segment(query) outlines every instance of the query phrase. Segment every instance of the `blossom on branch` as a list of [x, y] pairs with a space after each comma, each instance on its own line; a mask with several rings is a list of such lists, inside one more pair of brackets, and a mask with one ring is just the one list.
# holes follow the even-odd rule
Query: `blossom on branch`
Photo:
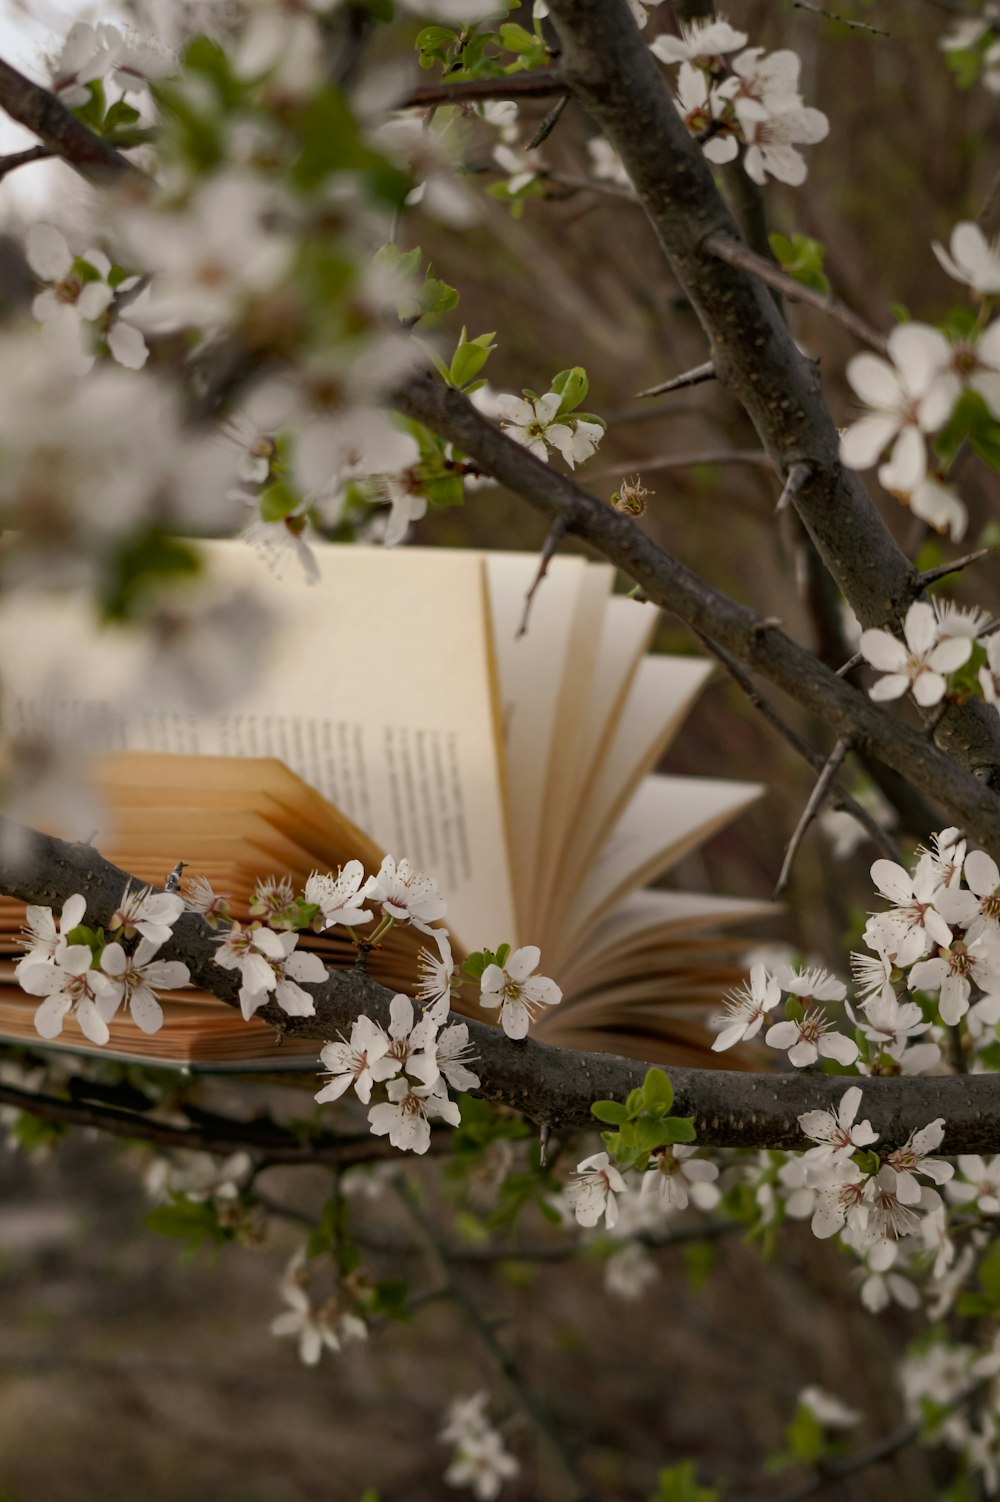
[[847, 364], [847, 381], [870, 411], [850, 425], [840, 440], [841, 463], [859, 470], [871, 467], [891, 443], [890, 460], [880, 466], [877, 476], [885, 489], [911, 494], [925, 477], [927, 464], [924, 434], [938, 431], [949, 418], [960, 391], [959, 381], [949, 370], [951, 350], [946, 338], [936, 329], [915, 321], [897, 326], [888, 337], [889, 360], [867, 352], [854, 356]]
[[502, 967], [494, 963], [486, 966], [481, 977], [480, 1006], [488, 1008], [500, 1007], [499, 1020], [508, 1037], [518, 1039], [525, 1037], [537, 1011], [544, 1006], [557, 1005], [562, 999], [562, 992], [556, 982], [535, 972], [540, 960], [540, 949], [535, 946], [525, 946], [513, 951]]
[[608, 1228], [612, 1228], [617, 1220], [616, 1194], [627, 1192], [627, 1184], [621, 1173], [611, 1162], [607, 1151], [592, 1155], [578, 1163], [575, 1176], [566, 1189], [567, 1197], [572, 1205], [577, 1222], [583, 1226], [592, 1227], [603, 1217]]
[[932, 607], [924, 601], [915, 601], [909, 608], [903, 624], [904, 643], [887, 630], [871, 629], [862, 632], [860, 649], [866, 661], [886, 676], [877, 681], [869, 691], [870, 697], [878, 702], [900, 697], [909, 690], [920, 707], [930, 707], [940, 702], [947, 690], [946, 675], [955, 671], [967, 661], [973, 650], [973, 641], [960, 636], [939, 640], [939, 627]]

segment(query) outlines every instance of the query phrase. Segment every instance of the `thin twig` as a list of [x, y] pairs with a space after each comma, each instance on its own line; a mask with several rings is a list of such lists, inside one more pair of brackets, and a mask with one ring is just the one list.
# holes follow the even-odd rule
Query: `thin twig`
[[0, 1082], [0, 1103], [56, 1124], [89, 1128], [126, 1140], [147, 1142], [165, 1149], [187, 1149], [225, 1156], [242, 1149], [263, 1152], [273, 1164], [318, 1163], [352, 1165], [394, 1156], [394, 1151], [381, 1140], [368, 1135], [339, 1137], [327, 1133], [308, 1142], [278, 1126], [264, 1123], [231, 1121], [207, 1126], [179, 1127], [151, 1119], [139, 1113], [22, 1090]]
[[710, 360], [664, 382], [636, 393], [637, 398], [651, 397], [716, 379], [714, 363]]
[[790, 300], [804, 303], [824, 313], [849, 330], [857, 337], [883, 353], [887, 348], [886, 338], [875, 330], [864, 320], [836, 298], [804, 285], [765, 258], [758, 255], [730, 234], [715, 231], [701, 243], [706, 251], [729, 264], [755, 276], [769, 286], [783, 293]]
[[552, 133], [559, 121], [569, 101], [569, 94], [564, 94], [546, 115], [534, 135], [528, 143], [527, 150], [535, 149], [541, 146]]
[[775, 514], [779, 515], [783, 513], [798, 495], [809, 480], [812, 474], [812, 466], [805, 462], [795, 462], [790, 467], [781, 493], [775, 507]]
[[853, 30], [859, 30], [883, 37], [890, 37], [890, 33], [883, 29], [862, 21], [852, 20], [825, 9], [809, 0], [791, 0], [793, 9], [802, 9]]
[[419, 108], [457, 103], [486, 101], [496, 99], [517, 101], [569, 94], [569, 88], [555, 72], [538, 72], [492, 78], [467, 80], [453, 83], [442, 83], [425, 85], [410, 92], [397, 107], [402, 109]]
[[[824, 767], [824, 758], [810, 747], [803, 739], [760, 694], [753, 682], [731, 655], [708, 636], [698, 632], [699, 639], [727, 671], [752, 704], [803, 760], [819, 774]], [[898, 857], [898, 851], [886, 831], [841, 785], [835, 783], [830, 790], [832, 804], [841, 810], [850, 814], [862, 827], [888, 858], [895, 861]]]
[[953, 562], [941, 565], [921, 573], [919, 577], [920, 585], [924, 588], [937, 580], [959, 572], [988, 556], [998, 551], [999, 545], [992, 545], [972, 552]]
[[519, 640], [527, 633], [530, 613], [535, 596], [543, 580], [547, 576], [549, 565], [567, 531], [567, 523], [561, 518], [553, 522], [545, 540], [540, 556], [538, 568], [534, 579], [526, 594], [522, 618], [515, 639]]
[[920, 1424], [908, 1423], [875, 1441], [867, 1447], [848, 1456], [830, 1458], [822, 1463], [822, 1469], [779, 1495], [775, 1502], [801, 1502], [891, 1456], [915, 1441], [920, 1435]]
[[34, 146], [25, 150], [0, 157], [0, 179], [4, 178], [11, 172], [22, 166], [42, 160], [50, 159], [56, 154], [46, 146]]
[[606, 180], [585, 176], [578, 176], [551, 171], [543, 171], [538, 174], [542, 181], [566, 187], [576, 191], [591, 191], [639, 205], [639, 200], [632, 190]]
[[[636, 468], [641, 472], [722, 464], [770, 465], [770, 458], [761, 450], [719, 450], [676, 454], [630, 461], [630, 468]], [[622, 467], [621, 463], [596, 469], [587, 469], [588, 479], [596, 479], [621, 474]]]
[[788, 845], [773, 895], [776, 899], [786, 890], [796, 855], [807, 830], [826, 798], [838, 770], [851, 746], [849, 738], [841, 737], [836, 743], [817, 781]]
[[864, 654], [859, 651], [854, 654], [836, 670], [836, 677], [844, 677], [850, 672], [865, 662]]
[[447, 1253], [429, 1216], [425, 1214], [408, 1185], [400, 1179], [393, 1184], [425, 1247], [438, 1268], [452, 1300], [491, 1358], [514, 1400], [534, 1426], [552, 1458], [573, 1490], [574, 1502], [599, 1502], [583, 1477], [576, 1460], [557, 1433], [550, 1417], [532, 1392], [525, 1384], [511, 1355], [499, 1342], [491, 1325], [455, 1278]]

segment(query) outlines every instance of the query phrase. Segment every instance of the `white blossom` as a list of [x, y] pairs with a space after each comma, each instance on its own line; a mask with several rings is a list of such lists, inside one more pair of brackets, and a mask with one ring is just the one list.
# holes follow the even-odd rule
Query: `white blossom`
[[987, 1215], [1000, 1215], [1000, 1156], [985, 1158], [978, 1155], [960, 1154], [957, 1159], [959, 1178], [954, 1178], [946, 1185], [946, 1194], [953, 1203], [964, 1204], [974, 1203], [980, 1212]]
[[940, 331], [914, 321], [896, 326], [888, 338], [889, 360], [867, 352], [854, 356], [847, 365], [847, 378], [853, 389], [870, 411], [852, 424], [840, 440], [840, 460], [850, 468], [865, 469], [874, 464], [887, 446], [893, 445], [890, 460], [879, 468], [879, 480], [887, 490], [912, 493], [926, 475], [926, 452], [924, 434], [936, 432], [948, 419], [960, 390], [958, 379], [949, 372], [951, 348]]
[[802, 1389], [798, 1396], [798, 1404], [807, 1408], [821, 1425], [826, 1429], [839, 1430], [853, 1427], [861, 1421], [862, 1414], [819, 1386], [811, 1385]]
[[905, 1144], [888, 1155], [885, 1161], [896, 1172], [895, 1193], [902, 1204], [915, 1204], [921, 1201], [921, 1188], [916, 1181], [915, 1175], [923, 1175], [937, 1184], [944, 1184], [954, 1176], [954, 1169], [951, 1164], [930, 1156], [941, 1144], [945, 1134], [944, 1118], [938, 1118], [926, 1126], [911, 1133]]
[[373, 1106], [367, 1115], [373, 1135], [388, 1135], [391, 1144], [401, 1150], [411, 1150], [419, 1154], [426, 1153], [430, 1144], [430, 1117], [440, 1118], [457, 1127], [461, 1119], [458, 1106], [448, 1098], [442, 1080], [434, 1085], [415, 1085], [401, 1075], [389, 1080], [387, 1087], [388, 1102]]
[[849, 1160], [827, 1166], [816, 1188], [815, 1206], [811, 1220], [812, 1233], [819, 1239], [827, 1239], [846, 1226], [863, 1232], [867, 1224], [869, 1209], [865, 1193], [867, 1182], [857, 1165]]
[[349, 860], [336, 874], [313, 872], [307, 880], [304, 890], [305, 901], [320, 908], [323, 929], [337, 924], [353, 928], [369, 922], [372, 916], [371, 910], [360, 905], [359, 890], [364, 880], [364, 868], [359, 860]]
[[806, 1067], [817, 1062], [818, 1057], [831, 1058], [846, 1066], [854, 1063], [858, 1056], [858, 1046], [854, 1040], [839, 1032], [831, 1031], [832, 1023], [822, 1007], [808, 1007], [799, 1019], [787, 1019], [771, 1026], [765, 1036], [765, 1043], [770, 1047], [787, 1050], [789, 1061], [797, 1068]]
[[510, 438], [525, 447], [537, 457], [548, 462], [548, 445], [560, 447], [572, 441], [573, 431], [566, 422], [557, 421], [562, 396], [553, 391], [535, 399], [523, 399], [510, 394], [501, 394], [497, 399], [496, 404], [501, 426]]
[[712, 1021], [720, 1030], [712, 1045], [713, 1051], [722, 1051], [755, 1036], [760, 1029], [767, 1013], [775, 1007], [780, 999], [780, 988], [776, 979], [769, 976], [763, 964], [755, 963], [751, 968], [749, 980], [730, 993], [725, 1000], [726, 1012]]
[[439, 893], [434, 879], [412, 867], [405, 857], [398, 862], [388, 854], [383, 860], [379, 872], [366, 880], [358, 895], [361, 900], [368, 900], [381, 904], [384, 915], [401, 924], [410, 923], [421, 932], [429, 935], [432, 931], [431, 925], [445, 915], [446, 903]]
[[869, 629], [862, 633], [860, 649], [867, 662], [887, 676], [878, 680], [869, 691], [871, 698], [877, 701], [893, 700], [910, 690], [919, 706], [929, 707], [940, 702], [947, 690], [946, 675], [960, 668], [971, 654], [973, 643], [966, 637], [950, 637], [940, 641], [933, 608], [924, 601], [916, 601], [908, 608], [903, 627], [905, 644], [887, 630]]
[[639, 1300], [649, 1287], [658, 1281], [660, 1276], [654, 1259], [639, 1242], [631, 1241], [604, 1262], [604, 1282], [606, 1290], [615, 1297], [628, 1301]]
[[863, 1093], [859, 1086], [853, 1086], [845, 1091], [836, 1112], [817, 1110], [804, 1113], [797, 1118], [805, 1135], [819, 1145], [807, 1150], [803, 1159], [814, 1162], [834, 1162], [848, 1160], [856, 1150], [866, 1148], [879, 1139], [868, 1120], [855, 1123], [855, 1119], [863, 1098]]
[[156, 892], [147, 887], [134, 890], [129, 882], [108, 926], [111, 932], [122, 931], [127, 939], [136, 933], [158, 946], [172, 938], [172, 929], [184, 910], [184, 900], [178, 893]]
[[661, 1210], [684, 1210], [691, 1201], [701, 1211], [710, 1210], [718, 1204], [721, 1194], [715, 1182], [719, 1173], [718, 1167], [706, 1159], [695, 1156], [698, 1150], [695, 1146], [682, 1144], [668, 1147], [654, 1154], [640, 1184], [640, 1196], [644, 1199], [653, 1198]]
[[978, 675], [980, 686], [987, 703], [995, 707], [1000, 706], [1000, 633], [992, 633], [984, 643], [987, 654], [987, 664], [980, 668]]
[[105, 76], [114, 58], [102, 29], [84, 22], [78, 22], [71, 27], [58, 54], [49, 59], [48, 64], [51, 90], [68, 109], [74, 109], [89, 103], [90, 95], [86, 85]]
[[416, 1022], [412, 1001], [403, 993], [396, 993], [390, 1004], [389, 1044], [384, 1062], [395, 1073], [404, 1072], [430, 1087], [438, 1080], [439, 1070], [436, 1055], [436, 1041], [438, 1025], [433, 1017], [423, 1013]]
[[607, 1151], [590, 1156], [577, 1164], [576, 1176], [567, 1187], [567, 1194], [579, 1224], [589, 1227], [595, 1226], [602, 1217], [610, 1230], [615, 1224], [617, 1219], [616, 1193], [626, 1193], [627, 1186], [622, 1174], [611, 1162]]
[[662, 62], [669, 65], [704, 58], [712, 61], [746, 46], [747, 34], [737, 30], [721, 17], [710, 17], [680, 24], [680, 37], [661, 35], [650, 42], [650, 51]]
[[307, 1365], [317, 1365], [324, 1347], [336, 1352], [348, 1343], [367, 1338], [367, 1328], [363, 1320], [349, 1312], [342, 1312], [334, 1299], [320, 1308], [314, 1306], [303, 1283], [305, 1252], [300, 1250], [292, 1259], [279, 1286], [280, 1293], [290, 1308], [272, 1321], [271, 1333], [278, 1337], [292, 1336], [298, 1339], [300, 1359]]
[[23, 942], [28, 950], [18, 961], [14, 969], [15, 976], [34, 963], [55, 961], [67, 947], [69, 933], [83, 922], [86, 911], [86, 898], [80, 894], [73, 894], [65, 900], [59, 920], [55, 919], [51, 908], [42, 906], [30, 905], [26, 908], [26, 926], [23, 932], [28, 936]]
[[[910, 970], [908, 984], [910, 988], [940, 993], [939, 1008], [942, 1021], [953, 1026], [969, 1009], [972, 981], [987, 991], [995, 990], [1000, 981], [1000, 950], [987, 947], [983, 936], [969, 944], [955, 939], [931, 958], [917, 962]], [[936, 898], [938, 902], [947, 897], [945, 893]]]
[[385, 1059], [391, 1041], [383, 1029], [363, 1013], [354, 1020], [349, 1041], [329, 1042], [321, 1050], [319, 1059], [332, 1076], [330, 1082], [313, 1097], [319, 1104], [339, 1099], [352, 1084], [359, 1099], [365, 1104], [369, 1104], [374, 1083], [388, 1078], [397, 1071], [398, 1065]]
[[415, 989], [415, 998], [421, 1004], [425, 1016], [431, 1016], [437, 1025], [444, 1024], [449, 1014], [455, 968], [450, 941], [447, 931], [443, 929], [431, 929], [431, 935], [436, 941], [438, 952], [437, 958], [425, 947], [421, 948], [418, 955], [418, 980]]
[[476, 1058], [469, 1041], [469, 1031], [467, 1023], [455, 1023], [443, 1029], [436, 1041], [436, 1060], [438, 1068], [451, 1088], [463, 1092], [478, 1088], [481, 1082], [479, 1076], [468, 1067], [468, 1062]]
[[934, 905], [939, 888], [937, 876], [930, 858], [925, 855], [920, 859], [912, 876], [896, 863], [882, 858], [873, 863], [870, 874], [879, 892], [895, 905], [886, 912], [871, 915], [865, 930], [865, 941], [894, 959], [896, 965], [904, 970], [920, 958], [935, 944], [947, 947], [952, 939], [951, 929]]
[[938, 260], [949, 276], [968, 285], [980, 296], [1000, 294], [1000, 249], [996, 240], [988, 241], [978, 225], [971, 221], [963, 221], [954, 228], [950, 241], [950, 255], [937, 241], [931, 246]]
[[109, 1040], [108, 1022], [118, 1007], [119, 993], [112, 979], [92, 967], [93, 955], [88, 945], [68, 945], [53, 961], [33, 964], [18, 976], [20, 985], [29, 994], [46, 998], [35, 1012], [34, 1025], [40, 1036], [47, 1039], [58, 1037], [68, 1016], [73, 1015], [89, 1041], [102, 1046]]
[[101, 970], [112, 979], [117, 991], [117, 1006], [127, 1005], [133, 1020], [143, 1033], [151, 1034], [162, 1026], [163, 1014], [154, 989], [175, 989], [189, 984], [190, 974], [187, 964], [176, 960], [156, 960], [159, 943], [142, 937], [133, 955], [128, 955], [120, 943], [114, 942], [105, 946], [100, 959]]
[[487, 966], [481, 976], [480, 1006], [488, 1008], [500, 1008], [499, 1019], [505, 1033], [512, 1038], [525, 1037], [538, 1009], [544, 1006], [558, 1005], [562, 998], [562, 991], [555, 981], [535, 973], [540, 960], [540, 950], [535, 946], [524, 946], [510, 954], [502, 968], [494, 963]]
[[[934, 902], [945, 920], [964, 929], [970, 946], [980, 940], [985, 941], [988, 954], [993, 955], [1000, 946], [1000, 868], [991, 856], [980, 850], [974, 850], [965, 857], [962, 872], [968, 891], [955, 884], [940, 892]], [[986, 989], [993, 989], [980, 981]]]

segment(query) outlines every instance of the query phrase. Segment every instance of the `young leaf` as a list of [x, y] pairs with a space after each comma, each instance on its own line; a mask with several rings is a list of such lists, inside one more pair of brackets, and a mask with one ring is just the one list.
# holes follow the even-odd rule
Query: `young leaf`
[[591, 1107], [591, 1112], [598, 1120], [612, 1124], [619, 1125], [628, 1120], [628, 1113], [624, 1105], [612, 1100], [600, 1100], [593, 1103]]
[[673, 1103], [674, 1095], [673, 1088], [668, 1077], [661, 1069], [654, 1067], [647, 1072], [643, 1085], [643, 1099], [647, 1110], [662, 1115], [668, 1114]]

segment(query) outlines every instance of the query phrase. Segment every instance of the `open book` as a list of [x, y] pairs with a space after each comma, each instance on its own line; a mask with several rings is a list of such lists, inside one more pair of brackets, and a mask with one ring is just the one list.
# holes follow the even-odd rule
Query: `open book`
[[[208, 546], [216, 590], [254, 589], [280, 620], [252, 693], [222, 714], [176, 712], [143, 689], [142, 646], [92, 624], [78, 598], [10, 597], [0, 609], [5, 727], [17, 736], [54, 721], [77, 742], [101, 753], [93, 767], [108, 813], [93, 842], [110, 860], [158, 887], [179, 859], [233, 897], [233, 913], [244, 915], [256, 877], [287, 873], [297, 880], [358, 857], [371, 872], [386, 851], [433, 875], [449, 904], [445, 921], [458, 955], [486, 946], [536, 944], [565, 997], [532, 1030], [547, 1041], [675, 1062], [706, 1062], [705, 1015], [742, 971], [733, 961], [744, 941], [721, 939], [713, 929], [770, 911], [768, 904], [641, 889], [740, 812], [760, 790], [743, 782], [650, 774], [710, 672], [701, 659], [646, 655], [657, 611], [612, 592], [613, 569], [574, 557], [555, 558], [534, 600], [528, 632], [517, 635], [537, 556], [447, 549], [322, 547], [319, 584], [275, 578], [245, 544], [224, 542]], [[290, 1039], [278, 1048], [267, 1025], [243, 1018], [202, 992], [170, 992], [163, 1031], [146, 1037], [126, 1019], [114, 1022], [108, 1051], [168, 1063], [242, 1064], [317, 1055], [317, 1043]], [[0, 899], [0, 1036], [31, 1039], [34, 1001], [11, 980], [23, 907]], [[419, 935], [397, 927], [371, 965], [373, 975], [400, 989], [413, 988]], [[352, 964], [355, 952], [338, 931], [301, 940], [331, 964]], [[464, 988], [456, 1007], [484, 1019], [472, 987]], [[78, 1048], [87, 1044], [71, 1020], [59, 1042]], [[119, 708], [107, 685], [135, 685]]]

